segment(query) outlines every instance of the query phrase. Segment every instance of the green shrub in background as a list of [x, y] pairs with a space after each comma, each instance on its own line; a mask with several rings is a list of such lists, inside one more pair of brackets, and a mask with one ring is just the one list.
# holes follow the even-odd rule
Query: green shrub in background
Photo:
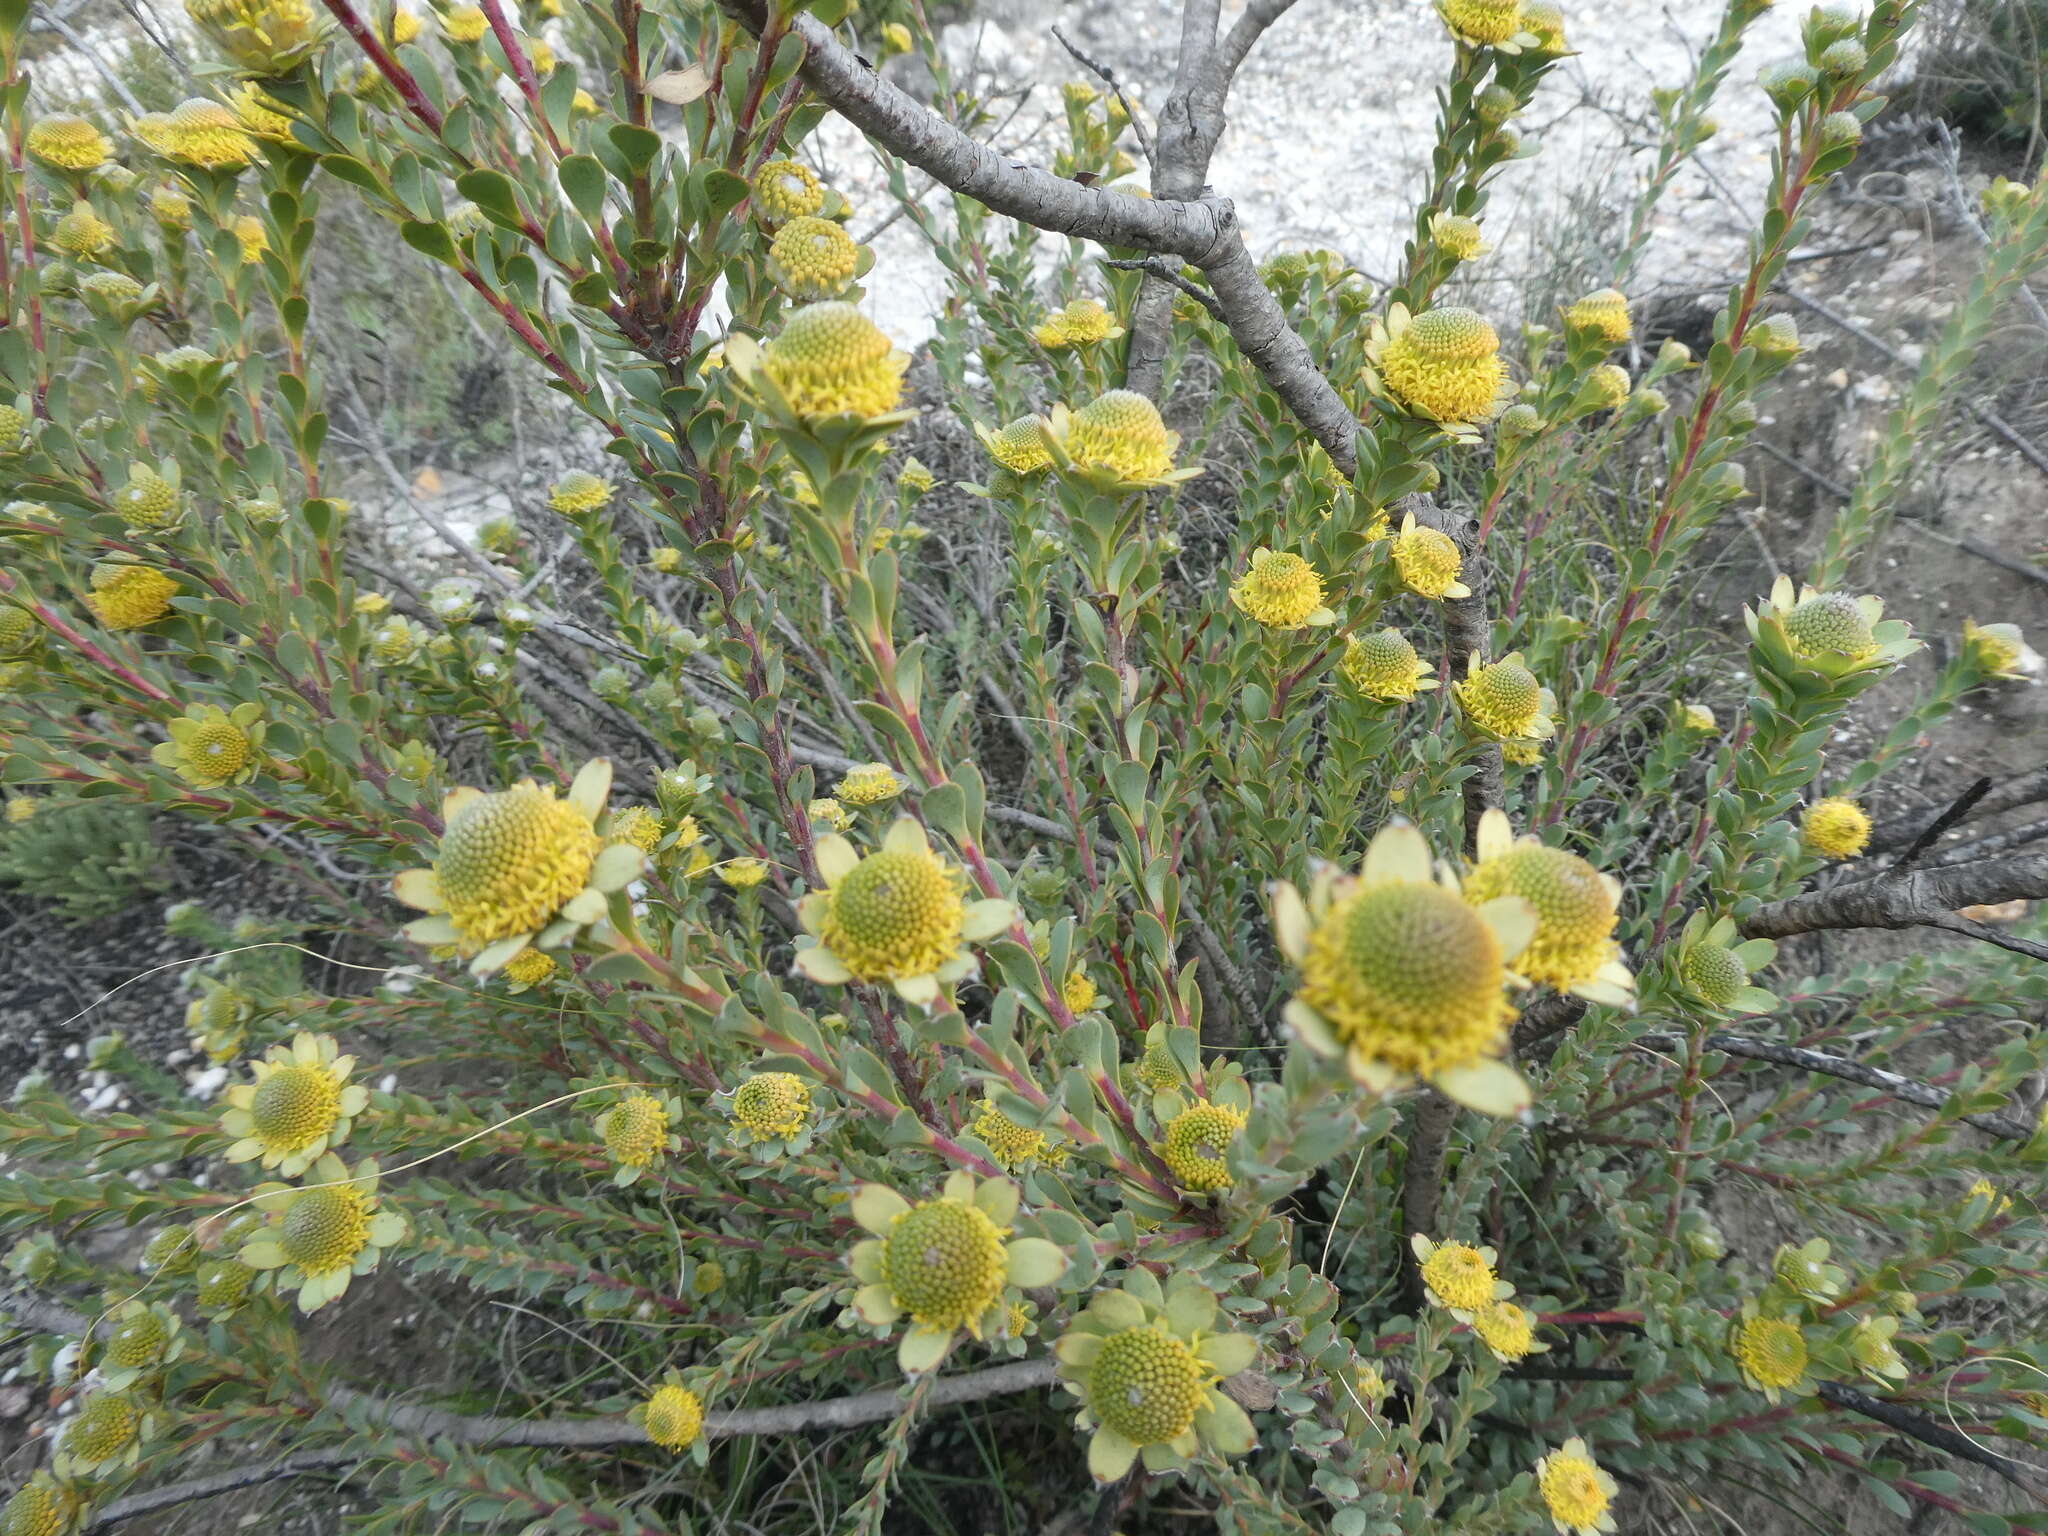
[[0, 829], [0, 885], [17, 887], [23, 894], [54, 906], [70, 920], [81, 922], [114, 914], [169, 886], [169, 856], [153, 835], [150, 811], [130, 802], [94, 799], [42, 809], [38, 801], [24, 797], [9, 803], [20, 808]]
[[[2019, 1090], [2043, 1065], [2041, 943], [1956, 910], [2048, 892], [2027, 855], [1891, 871], [1870, 790], [1963, 697], [2039, 665], [2016, 630], [1985, 614], [1868, 757], [1831, 744], [1922, 643], [1861, 576], [1947, 390], [2048, 242], [2048, 191], [1998, 183], [1985, 262], [1810, 576], [1753, 595], [1741, 644], [1694, 633], [1683, 603], [1702, 539], [1746, 489], [1739, 451], [1801, 338], [1769, 299], [1817, 191], [1851, 165], [1915, 7], [1812, 13], [1801, 54], [1766, 71], [1779, 146], [1747, 261], [1702, 352], [1634, 344], [1641, 238], [1764, 0], [1732, 0], [1693, 77], [1658, 93], [1663, 135], [1614, 274], [1511, 345], [1450, 286], [1485, 255], [1488, 189], [1536, 151], [1515, 126], [1568, 46], [1564, 16], [1527, 0], [1443, 0], [1451, 54], [1430, 188], [1389, 292], [1318, 251], [1252, 264], [1189, 139], [1277, 6], [1255, 6], [1220, 39], [1198, 5], [1146, 199], [1122, 100], [1072, 85], [1057, 175], [984, 150], [916, 15], [660, 3], [363, 9], [353, 0], [191, 0], [217, 58], [207, 95], [110, 122], [35, 110], [16, 0], [0, 5], [7, 127], [1, 611], [11, 839], [91, 805], [209, 822], [298, 878], [316, 926], [379, 956], [376, 990], [320, 994], [276, 930], [181, 908], [174, 928], [203, 951], [190, 1028], [232, 1078], [218, 1104], [138, 1083], [132, 1112], [88, 1115], [45, 1093], [0, 1113], [0, 1215], [30, 1366], [69, 1411], [5, 1509], [7, 1536], [96, 1529], [286, 1475], [346, 1476], [363, 1530], [674, 1531], [752, 1511], [757, 1529], [1036, 1526], [1066, 1505], [1135, 1530], [1211, 1509], [1230, 1530], [1649, 1530], [1744, 1488], [1828, 1518], [1837, 1473], [1903, 1520], [1917, 1504], [1989, 1532], [2048, 1530], [2019, 1448], [2044, 1431], [2040, 1190], [2048, 1144]], [[539, 498], [424, 580], [365, 563], [374, 512], [348, 502], [313, 258], [339, 206], [377, 216], [518, 348], [592, 444]], [[800, 149], [830, 108], [871, 135], [951, 282], [920, 421], [902, 352], [859, 307], [888, 280]], [[1974, 941], [1801, 976], [1779, 941], [1850, 926], [1959, 930]], [[915, 48], [937, 72], [937, 115], [862, 62]], [[86, 1238], [124, 1224], [149, 1233], [138, 1275]], [[909, 166], [956, 195], [919, 202]]]

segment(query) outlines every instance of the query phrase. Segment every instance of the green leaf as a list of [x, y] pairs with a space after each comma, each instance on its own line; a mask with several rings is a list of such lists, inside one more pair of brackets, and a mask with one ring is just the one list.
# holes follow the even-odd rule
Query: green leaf
[[573, 206], [588, 220], [595, 221], [601, 217], [608, 191], [608, 179], [600, 162], [592, 155], [574, 155], [563, 160], [558, 168], [557, 179]]

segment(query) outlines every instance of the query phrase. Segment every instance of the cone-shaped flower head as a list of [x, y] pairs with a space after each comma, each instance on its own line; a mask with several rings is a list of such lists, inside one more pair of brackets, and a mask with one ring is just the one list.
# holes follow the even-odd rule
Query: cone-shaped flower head
[[775, 159], [764, 163], [756, 173], [751, 186], [751, 204], [755, 217], [772, 231], [797, 218], [817, 215], [824, 206], [826, 193], [817, 176], [805, 165], [789, 159]]
[[1979, 627], [1973, 620], [1965, 620], [1964, 645], [1976, 663], [1989, 677], [2003, 681], [2026, 682], [2035, 680], [2043, 670], [2043, 658], [2028, 645], [2019, 626], [2008, 623], [1996, 623]]
[[1555, 734], [1555, 698], [1525, 665], [1521, 652], [1512, 653], [1491, 664], [1482, 664], [1476, 652], [1469, 657], [1467, 678], [1453, 685], [1452, 693], [1472, 724], [1495, 740], [1544, 740]]
[[478, 42], [490, 29], [489, 19], [479, 6], [464, 4], [448, 7], [441, 16], [441, 29], [445, 38], [451, 42], [466, 44]]
[[286, 1178], [296, 1178], [331, 1148], [348, 1139], [354, 1121], [368, 1106], [367, 1090], [348, 1081], [355, 1064], [353, 1056], [340, 1055], [334, 1037], [301, 1032], [287, 1045], [272, 1046], [264, 1059], [251, 1064], [252, 1082], [229, 1088], [220, 1128], [237, 1139], [225, 1154], [230, 1162], [259, 1159], [263, 1168], [276, 1168]]
[[1850, 1356], [1859, 1370], [1876, 1382], [1904, 1380], [1910, 1375], [1910, 1369], [1894, 1344], [1894, 1338], [1900, 1325], [1898, 1317], [1885, 1315], [1862, 1318], [1852, 1332], [1848, 1344]]
[[1511, 44], [1523, 32], [1521, 0], [1439, 0], [1438, 11], [1457, 40], [1479, 47], [1498, 47]]
[[1018, 476], [1033, 475], [1049, 467], [1053, 461], [1045, 443], [1043, 418], [1034, 415], [1017, 418], [994, 433], [985, 428], [978, 428], [978, 434], [992, 457], [1005, 469]]
[[896, 348], [887, 335], [850, 303], [831, 301], [798, 309], [761, 351], [760, 368], [794, 416], [809, 419], [848, 415], [871, 418], [894, 412], [900, 404], [908, 356]]
[[1534, 937], [1538, 915], [1525, 898], [1504, 895], [1476, 907], [1463, 900], [1455, 873], [1434, 867], [1427, 844], [1415, 827], [1398, 822], [1377, 834], [1356, 877], [1319, 870], [1307, 901], [1287, 882], [1273, 887], [1276, 943], [1302, 974], [1285, 1016], [1302, 1042], [1322, 1054], [1343, 1056], [1355, 1080], [1380, 1092], [1419, 1076], [1469, 1107], [1496, 1114], [1516, 1113], [1530, 1102], [1527, 1084], [1501, 1059], [1507, 1022], [1515, 1015], [1504, 994], [1513, 977], [1506, 967]]
[[1801, 823], [1801, 841], [1808, 852], [1829, 860], [1845, 860], [1860, 855], [1868, 843], [1872, 825], [1869, 816], [1855, 800], [1845, 797], [1828, 797], [1809, 807]]
[[1561, 8], [1547, 0], [1524, 0], [1521, 13], [1522, 25], [1525, 31], [1537, 39], [1536, 51], [1551, 55], [1561, 55], [1569, 51], [1564, 13]]
[[331, 31], [332, 21], [323, 8], [309, 0], [186, 0], [186, 10], [191, 19], [229, 59], [257, 76], [283, 76], [318, 51]]
[[844, 838], [832, 833], [818, 840], [814, 851], [824, 888], [804, 897], [797, 910], [809, 941], [799, 940], [795, 968], [813, 980], [831, 986], [853, 981], [890, 983], [906, 1001], [927, 1005], [938, 1001], [941, 989], [969, 975], [975, 965], [967, 946], [991, 939], [1017, 919], [1015, 906], [999, 898], [967, 902], [960, 868], [931, 850], [922, 827], [910, 817], [898, 818], [879, 850], [862, 858]]
[[131, 1465], [138, 1459], [147, 1419], [142, 1401], [124, 1392], [103, 1391], [94, 1393], [62, 1429], [52, 1467], [62, 1476], [86, 1476]]
[[1321, 575], [1299, 555], [1261, 547], [1253, 552], [1248, 570], [1233, 583], [1229, 591], [1232, 603], [1254, 621], [1268, 628], [1286, 631], [1335, 623], [1335, 614], [1323, 603], [1324, 585]]
[[862, 808], [891, 800], [900, 795], [906, 786], [905, 781], [888, 765], [878, 761], [849, 768], [835, 787], [833, 796], [846, 807]]
[[765, 1072], [751, 1075], [734, 1090], [731, 1107], [732, 1119], [759, 1139], [786, 1139], [799, 1133], [808, 1122], [812, 1107], [811, 1090], [800, 1077], [788, 1072]]
[[86, 118], [67, 114], [53, 114], [38, 119], [29, 130], [25, 143], [27, 153], [40, 164], [63, 171], [82, 172], [97, 169], [112, 153], [111, 143], [98, 127]]
[[1630, 400], [1632, 384], [1628, 372], [1618, 364], [1600, 364], [1589, 371], [1575, 398], [1576, 409], [1587, 412], [1618, 409]]
[[1432, 216], [1430, 223], [1431, 234], [1438, 248], [1455, 261], [1464, 262], [1475, 259], [1490, 249], [1477, 220], [1465, 215], [1439, 213]]
[[36, 648], [41, 637], [41, 624], [37, 616], [26, 609], [11, 605], [0, 606], [0, 659], [10, 659], [24, 656]]
[[1363, 636], [1349, 636], [1340, 666], [1341, 675], [1365, 697], [1390, 703], [1412, 699], [1418, 691], [1432, 690], [1439, 686], [1432, 668], [1421, 661], [1412, 643], [1398, 630], [1388, 628]]
[[1434, 1305], [1448, 1311], [1460, 1321], [1470, 1323], [1475, 1314], [1514, 1295], [1513, 1287], [1496, 1275], [1496, 1250], [1455, 1241], [1438, 1243], [1419, 1233], [1412, 1235], [1409, 1243], [1419, 1266], [1426, 1297]]
[[85, 1512], [85, 1502], [78, 1492], [44, 1472], [39, 1471], [17, 1489], [0, 1508], [0, 1536], [71, 1536], [78, 1528]]
[[1779, 1247], [1773, 1258], [1773, 1274], [1778, 1283], [1794, 1294], [1811, 1301], [1826, 1302], [1839, 1295], [1848, 1278], [1846, 1271], [1828, 1262], [1830, 1246], [1826, 1239], [1815, 1238], [1803, 1245], [1784, 1244]]
[[644, 1093], [631, 1093], [597, 1117], [596, 1127], [604, 1141], [608, 1155], [618, 1168], [638, 1172], [649, 1168], [669, 1150], [671, 1117], [665, 1101]]
[[794, 300], [809, 302], [838, 298], [854, 280], [859, 267], [860, 249], [838, 222], [812, 216], [798, 216], [783, 224], [773, 238], [768, 257], [768, 272], [773, 281]]
[[1459, 580], [1462, 569], [1462, 556], [1455, 542], [1440, 530], [1420, 525], [1412, 512], [1404, 515], [1402, 526], [1392, 545], [1391, 556], [1396, 572], [1408, 590], [1430, 599], [1461, 598], [1470, 595], [1470, 588]]
[[1163, 485], [1193, 476], [1194, 471], [1174, 471], [1174, 459], [1180, 436], [1166, 427], [1155, 404], [1141, 393], [1115, 388], [1076, 410], [1055, 407], [1050, 427], [1068, 461], [1086, 478], [1110, 488], [1131, 488]]
[[1092, 1432], [1088, 1464], [1097, 1481], [1120, 1479], [1141, 1456], [1149, 1471], [1176, 1469], [1205, 1448], [1227, 1457], [1242, 1454], [1255, 1444], [1255, 1432], [1243, 1409], [1219, 1389], [1221, 1381], [1250, 1367], [1258, 1354], [1255, 1337], [1216, 1330], [1219, 1308], [1215, 1296], [1190, 1276], [1178, 1274], [1164, 1292], [1150, 1274], [1136, 1270], [1125, 1275], [1121, 1289], [1098, 1291], [1055, 1346], [1061, 1377], [1083, 1403], [1076, 1422]]
[[246, 701], [228, 712], [213, 704], [196, 705], [166, 727], [171, 738], [151, 749], [154, 761], [175, 771], [184, 782], [198, 789], [213, 789], [250, 779], [259, 767], [262, 736], [261, 705]]
[[1690, 992], [1707, 1005], [1737, 1013], [1769, 1013], [1778, 1003], [1773, 994], [1751, 984], [1752, 971], [1769, 964], [1776, 955], [1776, 945], [1768, 939], [1739, 940], [1734, 920], [1725, 917], [1708, 924], [1703, 913], [1690, 919], [1680, 940], [1679, 977]]
[[1113, 314], [1098, 300], [1085, 297], [1072, 300], [1062, 309], [1055, 312], [1036, 328], [1034, 335], [1041, 345], [1051, 349], [1087, 346], [1119, 338], [1126, 333]]
[[1573, 331], [1585, 333], [1611, 346], [1629, 340], [1633, 333], [1631, 312], [1626, 296], [1617, 289], [1607, 288], [1591, 293], [1573, 302], [1565, 311], [1565, 322]]
[[860, 1287], [853, 1300], [857, 1312], [873, 1326], [888, 1327], [907, 1314], [912, 1324], [899, 1344], [899, 1366], [912, 1375], [937, 1366], [960, 1330], [978, 1339], [1002, 1332], [1015, 1290], [1052, 1284], [1067, 1268], [1066, 1252], [1044, 1239], [1010, 1237], [1020, 1199], [1018, 1187], [1005, 1179], [978, 1181], [964, 1170], [949, 1176], [939, 1197], [912, 1204], [887, 1187], [871, 1183], [857, 1190], [851, 1209], [855, 1221], [872, 1236], [853, 1247], [847, 1261]]
[[606, 842], [622, 842], [632, 845], [644, 853], [653, 854], [664, 833], [664, 826], [658, 813], [650, 806], [636, 805], [623, 808], [613, 813], [609, 820], [606, 836]]
[[1414, 413], [1450, 426], [1468, 426], [1490, 420], [1506, 402], [1507, 374], [1495, 329], [1475, 311], [1451, 305], [1412, 316], [1403, 306], [1395, 304], [1384, 321], [1375, 325], [1367, 352], [1384, 390]]
[[643, 1427], [651, 1443], [673, 1452], [688, 1450], [701, 1436], [704, 1423], [704, 1410], [699, 1395], [677, 1382], [664, 1382], [656, 1387], [647, 1400], [633, 1409], [630, 1416]]
[[1019, 1172], [1026, 1163], [1042, 1156], [1047, 1140], [1040, 1130], [1020, 1125], [1006, 1114], [991, 1100], [984, 1100], [967, 1130], [987, 1147], [995, 1161], [1009, 1172]]
[[1539, 1489], [1558, 1536], [1597, 1536], [1618, 1529], [1611, 1508], [1619, 1484], [1596, 1464], [1582, 1438], [1574, 1437], [1535, 1463]]
[[90, 575], [91, 590], [84, 600], [102, 625], [112, 631], [142, 628], [162, 618], [170, 609], [170, 600], [180, 589], [177, 580], [151, 567], [127, 562], [108, 561], [95, 564]]
[[202, 1261], [194, 1271], [194, 1300], [202, 1315], [221, 1316], [233, 1312], [244, 1304], [257, 1275], [254, 1269], [235, 1258], [218, 1258]]
[[599, 758], [580, 770], [565, 797], [558, 799], [553, 788], [525, 781], [491, 795], [468, 787], [452, 790], [442, 803], [443, 833], [432, 868], [405, 871], [394, 882], [393, 891], [403, 903], [436, 915], [409, 924], [407, 932], [416, 942], [459, 945], [479, 976], [497, 969], [531, 941], [552, 949], [606, 915], [607, 898], [641, 873], [645, 857], [629, 842], [606, 845], [594, 828], [603, 811], [611, 780], [610, 763]]
[[[1229, 1151], [1249, 1119], [1245, 1110], [1231, 1103], [1200, 1100], [1165, 1119], [1164, 1135], [1156, 1150], [1181, 1188], [1200, 1193], [1230, 1188], [1233, 1181], [1227, 1162]], [[1178, 1100], [1169, 1098], [1158, 1109], [1163, 1116]]]
[[106, 1319], [111, 1326], [100, 1362], [100, 1373], [107, 1387], [123, 1392], [136, 1383], [152, 1377], [182, 1354], [185, 1345], [180, 1318], [163, 1303], [147, 1303], [132, 1297], [113, 1308]]
[[1803, 1395], [1808, 1386], [1809, 1349], [1798, 1321], [1762, 1313], [1753, 1299], [1745, 1303], [1730, 1332], [1730, 1347], [1746, 1383], [1775, 1403], [1781, 1392], [1789, 1390]]
[[51, 239], [56, 248], [77, 261], [91, 261], [114, 246], [116, 238], [113, 228], [99, 216], [90, 203], [81, 199], [75, 202], [69, 211], [58, 220], [52, 231]]
[[205, 98], [188, 98], [172, 111], [160, 128], [160, 149], [171, 160], [208, 169], [235, 169], [249, 165], [258, 155], [257, 145], [228, 106]]
[[1807, 656], [1839, 656], [1858, 660], [1875, 649], [1874, 619], [1861, 600], [1848, 594], [1813, 592], [1801, 599], [1785, 618], [1785, 629], [1800, 653]]
[[1884, 602], [1876, 596], [1820, 591], [1810, 587], [1797, 588], [1787, 576], [1778, 577], [1768, 598], [1744, 614], [1760, 678], [1778, 692], [1815, 693], [1866, 673], [1884, 672], [1919, 648], [1906, 623], [1883, 619]]
[[549, 505], [553, 510], [571, 516], [587, 514], [599, 510], [608, 505], [612, 497], [612, 488], [597, 475], [581, 470], [571, 470], [550, 487]]
[[384, 1250], [403, 1240], [407, 1229], [402, 1215], [381, 1208], [375, 1160], [360, 1163], [353, 1176], [332, 1152], [316, 1161], [309, 1172], [313, 1182], [299, 1189], [275, 1184], [259, 1186], [256, 1206], [268, 1216], [265, 1226], [239, 1252], [240, 1261], [258, 1270], [278, 1270], [281, 1285], [298, 1287], [299, 1310], [310, 1313], [343, 1295], [352, 1277], [374, 1269]]
[[180, 517], [181, 499], [178, 489], [151, 467], [139, 463], [131, 466], [127, 482], [114, 496], [114, 505], [127, 521], [130, 528], [140, 530], [161, 530], [175, 526]]
[[1547, 1352], [1549, 1346], [1536, 1338], [1536, 1318], [1532, 1313], [1510, 1301], [1495, 1301], [1474, 1313], [1470, 1326], [1492, 1354], [1503, 1364], [1514, 1364], [1533, 1353]]
[[256, 137], [277, 143], [289, 145], [296, 143], [292, 128], [292, 119], [277, 101], [263, 92], [255, 81], [245, 81], [229, 94], [228, 104], [243, 128]]
[[1479, 904], [1499, 897], [1520, 896], [1537, 914], [1537, 932], [1515, 962], [1517, 970], [1532, 981], [1610, 1005], [1625, 1006], [1633, 1002], [1634, 980], [1613, 937], [1618, 921], [1619, 884], [1574, 853], [1546, 845], [1532, 836], [1515, 839], [1505, 813], [1489, 809], [1482, 818], [1478, 836], [1478, 861], [1463, 883], [1466, 899]]

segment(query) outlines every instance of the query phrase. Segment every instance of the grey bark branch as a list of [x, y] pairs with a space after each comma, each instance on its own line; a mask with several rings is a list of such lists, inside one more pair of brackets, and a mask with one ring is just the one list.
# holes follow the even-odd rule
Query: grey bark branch
[[[1972, 816], [1987, 816], [2048, 799], [2048, 764], [2010, 779], [1994, 787], [1972, 807]], [[1947, 812], [1947, 804], [1937, 804], [1883, 823], [1874, 830], [1869, 845], [1871, 852], [1887, 852], [1905, 847], [1915, 842]]]
[[[1726, 1054], [1782, 1065], [1871, 1087], [1902, 1101], [1937, 1110], [1947, 1105], [1952, 1097], [1947, 1091], [1896, 1073], [1834, 1054], [1745, 1036], [1716, 1032], [1705, 1037], [1704, 1048]], [[2018, 1118], [1994, 1113], [1975, 1113], [1962, 1116], [1963, 1122], [2002, 1138], [2023, 1141], [2031, 1139], [2036, 1127]], [[1684, 1048], [1685, 1038], [1677, 1033], [1652, 1033], [1639, 1036], [1634, 1043], [1655, 1050], [1676, 1050]]]
[[1991, 1450], [1969, 1436], [1896, 1403], [1881, 1399], [1845, 1383], [1824, 1380], [1817, 1384], [1818, 1395], [1832, 1405], [1859, 1414], [1918, 1441], [1984, 1468], [2032, 1496], [2041, 1497], [2040, 1489], [2020, 1472], [2033, 1470], [2024, 1463]]
[[[867, 67], [812, 17], [799, 14], [790, 25], [808, 49], [799, 73], [816, 96], [889, 152], [996, 212], [1054, 233], [1179, 257], [1205, 271], [1237, 346], [1347, 477], [1355, 471], [1357, 418], [1317, 367], [1311, 353], [1259, 276], [1228, 199], [1208, 197], [1193, 201], [1137, 198], [1068, 181], [1040, 168], [1014, 164], [966, 135]], [[766, 0], [720, 0], [722, 9], [756, 37], [766, 24]]]
[[1935, 927], [1963, 934], [2040, 959], [2048, 960], [2048, 947], [1956, 915], [1959, 908], [2048, 896], [2048, 851], [2038, 851], [1956, 865], [1896, 872], [1804, 894], [1762, 907], [1741, 923], [1747, 937], [1783, 938], [1833, 929]]

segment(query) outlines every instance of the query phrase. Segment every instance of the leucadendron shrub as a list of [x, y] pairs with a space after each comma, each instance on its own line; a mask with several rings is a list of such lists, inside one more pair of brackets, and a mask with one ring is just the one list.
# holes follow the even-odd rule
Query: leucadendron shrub
[[[1987, 199], [1985, 264], [1814, 573], [1767, 574], [1742, 612], [1701, 612], [1690, 578], [1746, 484], [1740, 451], [1802, 339], [1771, 296], [1822, 189], [1852, 166], [1914, 6], [1812, 13], [1799, 56], [1770, 64], [1772, 177], [1707, 349], [1642, 336], [1642, 236], [1765, 0], [1732, 0], [1690, 79], [1658, 83], [1659, 142], [1605, 285], [1518, 329], [1485, 281], [1489, 192], [1528, 163], [1570, 18], [1530, 0], [1443, 0], [1447, 65], [1430, 188], [1389, 291], [1325, 251], [1144, 261], [992, 213], [1029, 176], [1045, 225], [1078, 198], [1105, 238], [1132, 238], [1137, 140], [1123, 94], [1070, 85], [1055, 179], [962, 146], [996, 120], [945, 72], [918, 13], [564, 0], [394, 9], [353, 0], [187, 0], [206, 62], [192, 98], [159, 115], [52, 102], [25, 66], [23, 0], [3, 0], [0, 263], [0, 859], [18, 870], [125, 855], [69, 832], [86, 806], [199, 824], [297, 883], [290, 911], [174, 908], [203, 1094], [108, 1036], [90, 1050], [132, 1107], [93, 1111], [38, 1079], [0, 1113], [6, 1312], [47, 1433], [11, 1457], [5, 1536], [214, 1516], [179, 1505], [290, 1473], [346, 1477], [354, 1530], [675, 1531], [746, 1515], [758, 1531], [1175, 1525], [1210, 1507], [1232, 1531], [1647, 1531], [1755, 1500], [2039, 1532], [2012, 1462], [2047, 1431], [2040, 1193], [2048, 1147], [2018, 1087], [2048, 1064], [2037, 931], [1957, 918], [1816, 961], [1802, 941], [1886, 885], [1886, 773], [1969, 692], [2022, 686], [2040, 665], [2006, 615], [1979, 612], [1936, 667], [1866, 555], [1996, 308], [2048, 248], [2048, 192], [2006, 181]], [[329, 428], [340, 380], [323, 361], [322, 220], [374, 215], [559, 404], [551, 481], [450, 556], [378, 554], [391, 466]], [[864, 301], [897, 280], [855, 232], [900, 215], [924, 234], [951, 284], [917, 368]], [[871, 129], [895, 206], [854, 208], [805, 148], [832, 104]], [[865, 60], [921, 53], [943, 117], [874, 85]], [[1125, 376], [1163, 324], [1163, 389]], [[0, 939], [31, 970], [39, 916]]]

